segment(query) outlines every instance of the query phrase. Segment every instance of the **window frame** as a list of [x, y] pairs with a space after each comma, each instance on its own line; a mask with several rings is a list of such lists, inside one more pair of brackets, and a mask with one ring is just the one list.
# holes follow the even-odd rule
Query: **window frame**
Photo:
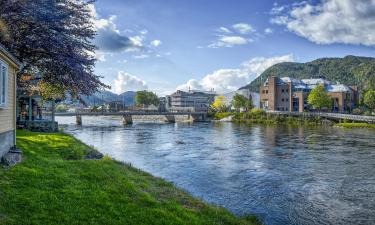
[[[9, 80], [9, 65], [4, 61], [0, 59], [0, 109], [3, 109], [7, 107], [8, 106], [8, 102]], [[4, 75], [3, 70], [5, 70], [5, 74]], [[3, 94], [4, 92], [4, 96]]]

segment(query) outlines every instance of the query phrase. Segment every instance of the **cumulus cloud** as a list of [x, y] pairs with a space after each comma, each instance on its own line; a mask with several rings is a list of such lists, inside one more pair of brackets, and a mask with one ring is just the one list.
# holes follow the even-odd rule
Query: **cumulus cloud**
[[251, 39], [247, 39], [243, 37], [239, 36], [228, 36], [222, 35], [224, 36], [220, 36], [217, 41], [209, 45], [208, 47], [212, 48], [227, 47], [232, 47], [236, 45], [242, 45], [249, 44], [247, 43], [254, 41]]
[[138, 59], [143, 59], [151, 57], [150, 56], [146, 54], [140, 54], [142, 55], [137, 55], [133, 56], [133, 58]]
[[131, 51], [136, 51], [143, 47], [143, 42], [145, 33], [142, 30], [139, 35], [133, 37], [129, 37], [121, 33], [118, 29], [115, 20], [116, 22], [117, 16], [113, 15], [108, 18], [100, 18], [93, 4], [90, 4], [89, 8], [92, 20], [95, 28], [97, 32], [94, 42], [98, 47], [100, 52], [110, 52]]
[[131, 91], [146, 90], [147, 88], [146, 82], [139, 78], [135, 76], [130, 74], [123, 71], [119, 71], [117, 77], [113, 82], [113, 91], [118, 94], [120, 94], [126, 91]]
[[369, 46], [375, 46], [375, 0], [325, 0], [317, 4], [306, 2], [289, 6], [278, 6], [271, 11], [272, 14], [278, 14], [270, 21], [276, 24], [283, 25], [290, 31], [311, 41], [320, 44], [344, 43], [345, 44], [359, 44]]
[[232, 26], [233, 28], [234, 29], [241, 34], [247, 34], [253, 32], [255, 32], [255, 30], [250, 24], [244, 23], [237, 23]]
[[150, 44], [155, 47], [157, 47], [161, 45], [163, 43], [159, 40], [153, 40], [153, 42], [152, 40]]
[[273, 32], [274, 31], [270, 28], [266, 28], [264, 31], [265, 34], [272, 34]]
[[232, 31], [225, 27], [221, 27], [217, 29], [218, 32], [223, 33], [229, 34], [233, 32]]
[[278, 63], [285, 62], [293, 62], [294, 60], [292, 53], [287, 55], [277, 56], [268, 58], [262, 57], [256, 57], [249, 60], [241, 64], [240, 68], [230, 69], [221, 69], [217, 70], [212, 73], [207, 75], [200, 80], [192, 79], [184, 84], [178, 86], [176, 90], [186, 90], [190, 89], [195, 90], [209, 90], [214, 89], [218, 93], [225, 93], [237, 90], [239, 88], [250, 82], [258, 76], [264, 71], [271, 66]]

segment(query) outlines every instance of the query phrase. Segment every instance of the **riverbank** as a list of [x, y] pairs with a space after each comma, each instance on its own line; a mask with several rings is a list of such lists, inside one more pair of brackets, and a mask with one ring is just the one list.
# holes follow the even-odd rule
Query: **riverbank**
[[350, 128], [371, 128], [375, 129], [375, 124], [361, 123], [339, 123], [334, 125], [337, 127]]
[[192, 197], [184, 191], [177, 188], [170, 183], [134, 168], [106, 157], [101, 160], [85, 160], [84, 156], [93, 149], [69, 135], [58, 133], [54, 134], [34, 133], [26, 131], [18, 131], [17, 145], [24, 151], [24, 161], [13, 168], [0, 168], [0, 224], [139, 224], [259, 224], [254, 217], [239, 218], [222, 208], [209, 205], [198, 199]]
[[232, 117], [231, 122], [241, 123], [246, 124], [251, 124], [274, 125], [295, 125], [293, 126], [302, 125], [308, 125], [313, 126], [325, 124], [332, 124], [332, 122], [323, 119], [318, 116], [314, 117], [295, 117], [284, 115], [269, 114], [260, 109], [254, 109], [248, 112], [232, 112], [216, 113], [212, 115], [212, 118], [219, 121], [230, 116]]

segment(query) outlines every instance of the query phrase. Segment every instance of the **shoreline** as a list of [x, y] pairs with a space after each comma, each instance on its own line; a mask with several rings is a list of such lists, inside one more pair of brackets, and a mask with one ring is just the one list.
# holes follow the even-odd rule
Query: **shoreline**
[[69, 134], [61, 133], [34, 133], [22, 130], [18, 132], [17, 144], [24, 152], [24, 161], [14, 167], [8, 168], [0, 167], [0, 196], [0, 224], [82, 224], [88, 221], [92, 224], [255, 224], [262, 224], [253, 216], [238, 217], [226, 209], [207, 203], [184, 190], [161, 178], [155, 177], [150, 174], [125, 163], [114, 160], [107, 156], [102, 159], [87, 159], [87, 155], [98, 150], [83, 143]]

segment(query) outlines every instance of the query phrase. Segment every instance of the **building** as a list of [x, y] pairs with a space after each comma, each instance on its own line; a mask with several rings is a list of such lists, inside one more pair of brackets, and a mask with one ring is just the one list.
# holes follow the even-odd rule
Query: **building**
[[16, 128], [16, 75], [20, 68], [20, 64], [17, 59], [13, 56], [0, 44], [0, 158], [6, 154], [15, 144], [15, 140], [16, 136], [15, 132]]
[[168, 111], [182, 111], [203, 112], [207, 112], [210, 106], [213, 102], [216, 95], [213, 91], [206, 92], [204, 91], [193, 91], [191, 90], [187, 92], [179, 90], [174, 93], [166, 97], [166, 107]]
[[311, 110], [313, 109], [307, 102], [307, 98], [311, 90], [318, 85], [324, 85], [327, 92], [333, 99], [332, 109], [328, 109], [333, 112], [347, 112], [352, 110], [358, 103], [358, 90], [356, 86], [348, 86], [341, 84], [334, 84], [329, 81], [320, 78], [318, 79], [303, 79], [301, 80], [288, 77], [279, 78], [275, 77], [270, 77], [260, 86], [260, 105], [264, 110], [277, 111], [291, 111], [301, 112]]

